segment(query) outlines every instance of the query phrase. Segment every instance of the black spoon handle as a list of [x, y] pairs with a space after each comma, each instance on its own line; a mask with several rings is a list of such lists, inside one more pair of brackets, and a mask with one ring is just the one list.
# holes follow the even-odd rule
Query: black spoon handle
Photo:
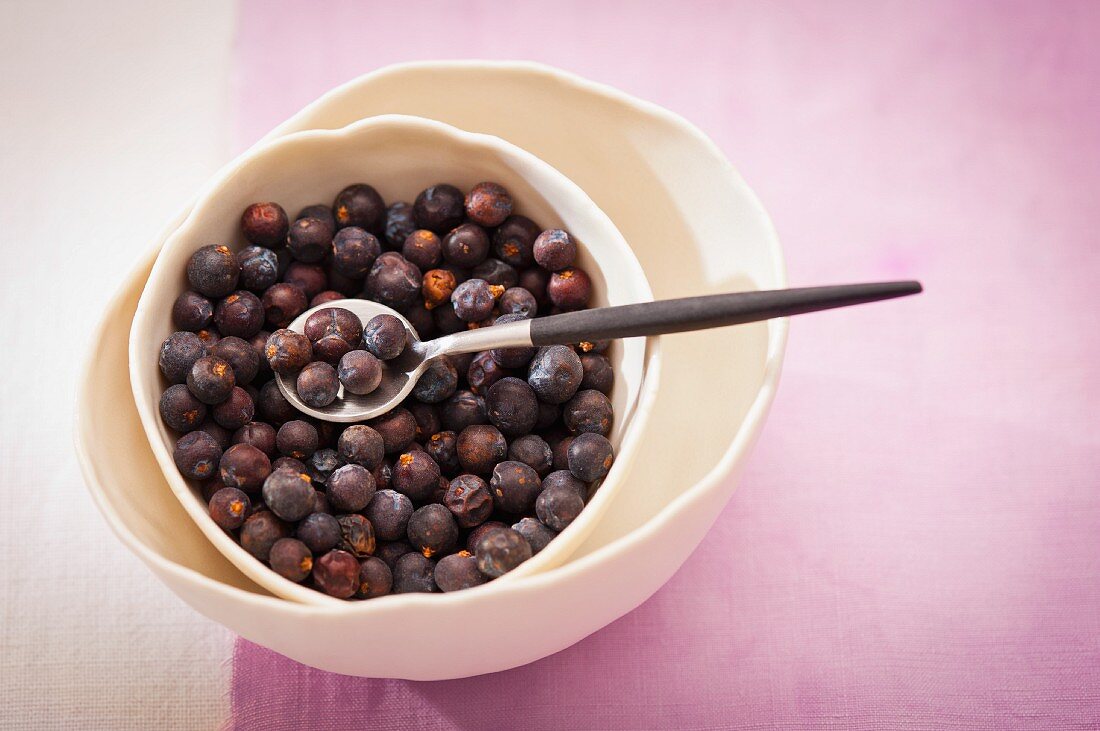
[[897, 281], [733, 293], [692, 297], [593, 309], [537, 318], [530, 322], [530, 337], [533, 345], [567, 344], [583, 341], [655, 335], [734, 325], [895, 298], [920, 293], [923, 287], [916, 281]]

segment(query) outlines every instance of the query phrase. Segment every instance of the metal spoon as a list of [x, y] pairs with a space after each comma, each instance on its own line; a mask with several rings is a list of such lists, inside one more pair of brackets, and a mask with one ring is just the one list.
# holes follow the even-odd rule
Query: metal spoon
[[280, 391], [298, 410], [319, 419], [334, 422], [358, 422], [384, 414], [401, 403], [433, 360], [448, 355], [483, 351], [495, 348], [573, 344], [581, 341], [656, 335], [734, 325], [906, 296], [922, 292], [921, 284], [914, 280], [708, 295], [578, 311], [464, 331], [422, 342], [408, 320], [394, 309], [370, 300], [354, 299], [338, 300], [309, 309], [291, 323], [289, 329], [302, 333], [308, 315], [325, 308], [342, 307], [356, 314], [364, 324], [378, 314], [390, 314], [400, 319], [408, 332], [408, 343], [401, 356], [385, 362], [380, 387], [366, 395], [353, 395], [342, 388], [335, 402], [321, 409], [308, 406], [297, 395], [294, 375], [276, 375]]

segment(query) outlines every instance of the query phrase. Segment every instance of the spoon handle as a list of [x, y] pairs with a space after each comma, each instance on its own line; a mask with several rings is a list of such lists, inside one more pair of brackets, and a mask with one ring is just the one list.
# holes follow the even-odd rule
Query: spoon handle
[[917, 281], [897, 281], [731, 293], [692, 297], [593, 309], [542, 317], [530, 321], [530, 340], [533, 345], [569, 344], [583, 341], [655, 335], [734, 325], [900, 297], [920, 293], [923, 287]]

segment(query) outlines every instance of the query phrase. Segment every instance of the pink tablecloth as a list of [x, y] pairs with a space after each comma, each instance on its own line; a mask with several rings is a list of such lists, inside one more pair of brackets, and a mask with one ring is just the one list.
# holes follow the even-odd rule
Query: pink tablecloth
[[599, 3], [571, 0], [552, 3], [245, 4], [240, 17], [238, 127], [242, 146], [334, 83], [393, 61], [430, 57], [534, 58], [610, 83], [682, 113], [712, 135], [758, 192], [777, 223], [795, 285], [905, 275], [924, 279], [927, 295], [904, 305], [907, 328], [897, 329], [899, 311], [883, 305], [794, 322], [785, 374], [771, 420], [734, 498], [704, 543], [673, 580], [641, 608], [563, 653], [515, 671], [443, 684], [359, 680], [317, 672], [240, 641], [232, 664], [234, 728], [761, 728], [1096, 727], [1100, 722], [1100, 387], [1094, 370], [1100, 360], [1100, 214], [1100, 5], [1093, 3]]

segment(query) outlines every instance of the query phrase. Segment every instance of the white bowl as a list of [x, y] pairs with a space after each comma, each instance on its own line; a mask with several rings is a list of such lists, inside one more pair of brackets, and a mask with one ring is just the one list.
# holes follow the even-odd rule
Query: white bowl
[[[727, 330], [709, 354], [691, 334], [662, 339], [663, 377], [651, 426], [644, 434], [631, 485], [632, 499], [619, 501], [567, 564], [501, 588], [500, 602], [487, 609], [471, 590], [467, 607], [493, 612], [497, 644], [467, 653], [460, 636], [444, 656], [364, 642], [360, 625], [332, 621], [327, 608], [309, 607], [268, 596], [211, 546], [171, 495], [146, 440], [126, 378], [126, 341], [117, 324], [131, 318], [155, 251], [134, 272], [107, 313], [97, 336], [100, 354], [88, 364], [78, 395], [77, 450], [91, 494], [112, 528], [164, 583], [200, 612], [254, 642], [318, 668], [353, 675], [427, 680], [459, 677], [502, 670], [542, 658], [567, 647], [633, 609], [663, 585], [699, 542], [736, 486], [731, 476], [758, 434], [776, 388], [787, 330], [785, 320]], [[661, 108], [563, 72], [530, 63], [413, 63], [384, 69], [334, 90], [286, 122], [266, 139], [300, 129], [338, 127], [365, 116], [390, 112], [418, 114], [492, 132], [532, 150], [579, 182], [626, 234], [659, 296], [785, 286], [780, 248], [762, 207], [722, 154], [695, 127]], [[687, 254], [687, 266], [676, 266], [669, 241]], [[185, 209], [160, 237], [156, 249], [188, 214]], [[589, 132], [602, 142], [599, 155], [583, 142]], [[704, 254], [716, 275], [711, 276], [697, 263]], [[726, 409], [687, 407], [716, 401]], [[690, 461], [669, 458], [690, 451]], [[737, 378], [717, 377], [732, 368]], [[473, 105], [457, 104], [465, 95]]]
[[[447, 604], [429, 596], [388, 597], [370, 602], [350, 604], [285, 579], [252, 556], [212, 521], [198, 485], [182, 478], [171, 454], [177, 437], [161, 419], [157, 403], [167, 384], [157, 366], [160, 343], [173, 331], [170, 313], [175, 298], [187, 288], [185, 268], [192, 253], [205, 244], [224, 243], [238, 249], [240, 213], [253, 201], [272, 200], [293, 212], [319, 200], [332, 200], [341, 189], [352, 182], [371, 182], [387, 202], [413, 200], [420, 191], [436, 182], [450, 182], [465, 190], [486, 179], [508, 187], [516, 202], [516, 211], [545, 227], [567, 229], [579, 240], [578, 264], [592, 277], [594, 307], [652, 300], [652, 295], [638, 261], [610, 220], [575, 184], [534, 156], [495, 137], [461, 131], [443, 123], [409, 116], [385, 115], [359, 121], [338, 130], [302, 131], [252, 149], [221, 171], [206, 185], [185, 222], [169, 236], [155, 263], [137, 309], [129, 340], [131, 382], [138, 410], [157, 459], [175, 495], [208, 539], [251, 579], [278, 596], [312, 604], [334, 604], [358, 613], [377, 611], [381, 602], [430, 602], [444, 612]], [[657, 387], [657, 343], [635, 338], [617, 341], [608, 353], [617, 374], [611, 397], [617, 416], [609, 437], [616, 449], [616, 462], [580, 516], [539, 554], [487, 588], [561, 564], [583, 542], [624, 487]]]

